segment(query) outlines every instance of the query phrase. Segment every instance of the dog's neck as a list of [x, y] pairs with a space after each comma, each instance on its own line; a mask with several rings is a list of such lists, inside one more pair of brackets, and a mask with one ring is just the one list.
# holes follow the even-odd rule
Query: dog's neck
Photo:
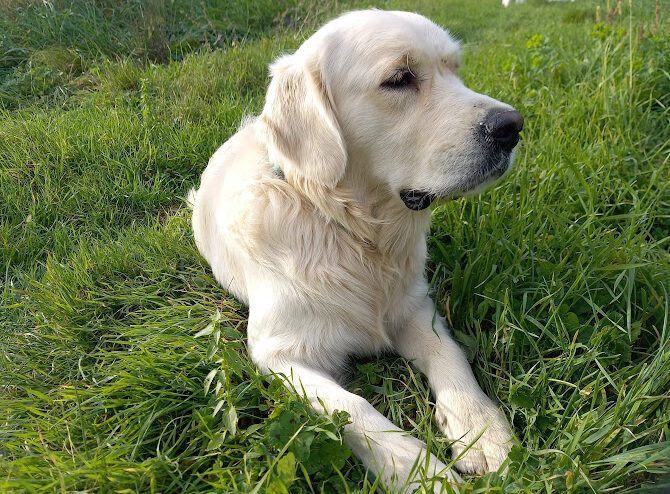
[[395, 257], [400, 254], [410, 251], [418, 241], [424, 243], [425, 235], [429, 228], [431, 214], [430, 209], [415, 211], [408, 209], [397, 194], [393, 193], [385, 184], [376, 183], [368, 177], [361, 177], [352, 170], [367, 170], [364, 166], [350, 166], [337, 188], [346, 192], [365, 212], [370, 224], [374, 226], [372, 243], [382, 253]]
[[430, 225], [430, 209], [415, 211], [407, 208], [398, 195], [393, 193], [386, 185], [376, 182], [367, 176], [360, 176], [368, 169], [363, 165], [349, 166], [342, 180], [333, 188], [328, 188], [304, 179], [296, 174], [287, 174], [277, 165], [270, 164], [273, 169], [273, 174], [285, 181], [313, 205], [328, 220], [338, 224], [360, 243], [390, 258], [401, 258], [414, 251], [418, 243], [425, 243], [425, 235]]

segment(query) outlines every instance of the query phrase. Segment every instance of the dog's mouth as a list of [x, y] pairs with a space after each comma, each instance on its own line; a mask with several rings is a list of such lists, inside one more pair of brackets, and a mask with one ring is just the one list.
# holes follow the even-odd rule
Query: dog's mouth
[[405, 189], [400, 191], [400, 197], [408, 209], [416, 211], [425, 209], [430, 206], [430, 205], [437, 196], [433, 193], [416, 190], [411, 190]]
[[418, 211], [428, 208], [435, 199], [450, 200], [460, 197], [481, 193], [504, 175], [511, 166], [515, 153], [496, 149], [474, 157], [468, 157], [468, 161], [472, 161], [472, 165], [466, 173], [462, 173], [458, 178], [446, 177], [444, 182], [430, 192], [425, 190], [415, 189], [402, 189], [399, 193], [400, 198], [408, 209]]

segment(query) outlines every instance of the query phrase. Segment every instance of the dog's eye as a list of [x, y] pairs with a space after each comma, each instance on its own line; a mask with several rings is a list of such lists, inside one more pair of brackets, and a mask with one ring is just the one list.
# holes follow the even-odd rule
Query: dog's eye
[[397, 72], [390, 78], [382, 83], [381, 86], [383, 89], [387, 89], [396, 90], [410, 88], [418, 88], [418, 80], [415, 74], [408, 70], [402, 70]]

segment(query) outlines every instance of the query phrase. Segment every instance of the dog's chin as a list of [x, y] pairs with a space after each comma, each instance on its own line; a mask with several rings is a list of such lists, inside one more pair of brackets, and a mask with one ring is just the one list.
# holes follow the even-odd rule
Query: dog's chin
[[498, 167], [493, 169], [480, 180], [474, 180], [471, 185], [460, 193], [461, 196], [470, 196], [479, 194], [483, 192], [500, 180], [506, 173], [509, 169], [509, 164], [506, 163], [504, 167]]
[[415, 211], [420, 211], [427, 208], [436, 200], [443, 202], [465, 196], [472, 196], [483, 192], [505, 175], [510, 168], [514, 157], [513, 153], [506, 153], [495, 160], [487, 159], [479, 166], [474, 167], [470, 173], [436, 191], [431, 191], [419, 189], [404, 189], [400, 191], [400, 198], [408, 209]]
[[514, 150], [510, 153], [498, 153], [496, 157], [487, 156], [476, 166], [472, 167], [470, 171], [458, 180], [445, 187], [443, 191], [438, 195], [440, 198], [453, 199], [458, 197], [475, 195], [483, 192], [503, 177], [510, 169], [514, 159]]

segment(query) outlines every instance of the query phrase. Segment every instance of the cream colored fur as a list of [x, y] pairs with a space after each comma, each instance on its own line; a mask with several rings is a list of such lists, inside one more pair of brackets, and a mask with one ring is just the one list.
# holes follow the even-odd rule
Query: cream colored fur
[[[422, 442], [402, 431], [361, 398], [346, 390], [336, 381], [349, 357], [392, 350], [407, 358], [427, 375], [435, 396], [437, 423], [448, 438], [455, 440], [453, 455], [459, 455], [478, 435], [482, 436], [455, 464], [460, 471], [480, 473], [500, 468], [510, 448], [511, 433], [503, 415], [480, 389], [464, 355], [435, 313], [424, 274], [430, 210], [412, 211], [398, 196], [402, 189], [426, 190], [445, 198], [478, 191], [494, 180], [477, 169], [482, 154], [472, 132], [489, 109], [511, 107], [465, 88], [458, 77], [459, 47], [446, 31], [419, 15], [404, 12], [360, 11], [347, 14], [325, 25], [293, 54], [280, 57], [271, 67], [272, 78], [262, 114], [245, 122], [238, 132], [212, 156], [197, 192], [192, 193], [194, 240], [223, 287], [249, 306], [248, 343], [252, 359], [264, 372], [282, 374], [293, 389], [305, 394], [316, 410], [327, 413], [340, 409], [352, 414], [344, 437], [354, 452], [386, 487], [404, 492], [416, 486], [418, 475], [437, 475], [445, 482], [456, 482], [459, 476], [428, 451]], [[417, 88], [408, 90], [384, 89], [381, 85], [398, 71], [408, 69], [417, 77]], [[272, 172], [279, 165], [285, 178]]]

